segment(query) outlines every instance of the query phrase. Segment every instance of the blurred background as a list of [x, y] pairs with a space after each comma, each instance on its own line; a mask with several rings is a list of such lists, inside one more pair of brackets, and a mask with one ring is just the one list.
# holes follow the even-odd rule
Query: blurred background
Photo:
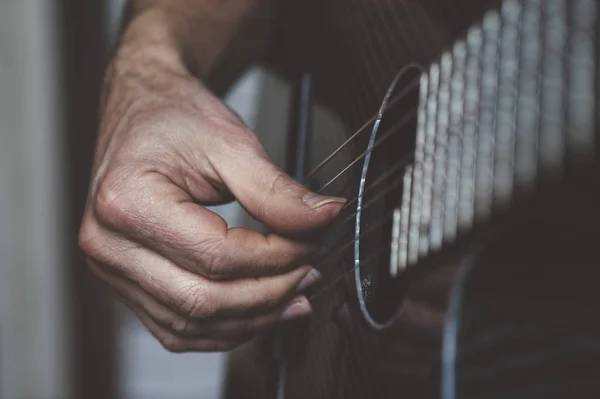
[[[75, 242], [86, 195], [98, 118], [98, 95], [105, 65], [118, 35], [123, 0], [84, 1], [78, 0], [0, 0], [0, 399], [92, 399], [96, 398], [157, 399], [207, 399], [219, 397], [227, 358], [221, 354], [196, 354], [176, 355], [168, 353], [151, 337], [131, 314], [115, 302], [108, 291], [88, 272]], [[259, 69], [253, 69], [227, 95], [227, 101], [259, 135], [277, 162], [285, 161], [276, 156], [286, 144], [282, 132], [286, 129], [289, 91], [283, 83]], [[233, 226], [252, 223], [235, 203], [216, 208]]]

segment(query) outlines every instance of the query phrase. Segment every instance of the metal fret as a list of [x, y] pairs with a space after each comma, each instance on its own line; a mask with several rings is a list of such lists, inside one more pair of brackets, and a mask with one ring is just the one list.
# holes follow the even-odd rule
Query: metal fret
[[465, 90], [465, 99], [463, 133], [463, 142], [461, 154], [461, 162], [459, 196], [458, 220], [459, 230], [464, 231], [470, 229], [473, 223], [474, 204], [474, 172], [477, 143], [479, 100], [480, 91], [479, 90], [481, 71], [481, 50], [483, 39], [483, 34], [480, 27], [474, 27], [469, 32], [467, 38], [467, 60]]
[[422, 203], [419, 232], [419, 252], [420, 256], [425, 256], [429, 251], [429, 227], [431, 222], [434, 169], [434, 160], [438, 107], [438, 98], [440, 79], [440, 66], [436, 63], [431, 66], [429, 73], [429, 93], [427, 101], [426, 126], [423, 168], [423, 186]]
[[458, 223], [458, 195], [459, 189], [462, 145], [464, 101], [465, 84], [466, 62], [467, 51], [465, 42], [461, 41], [454, 46], [453, 53], [453, 65], [454, 69], [452, 78], [451, 89], [450, 112], [449, 122], [448, 153], [446, 170], [447, 176], [445, 193], [444, 194], [444, 242], [452, 241], [456, 238]]
[[498, 66], [500, 53], [499, 48], [502, 24], [500, 17], [497, 12], [487, 13], [483, 23], [482, 68], [479, 110], [478, 132], [475, 162], [475, 194], [474, 203], [476, 220], [481, 222], [486, 220], [490, 217], [492, 204], [494, 152], [497, 106], [498, 108], [498, 85], [499, 73]]
[[517, 188], [525, 194], [532, 190], [538, 171], [537, 165], [538, 153], [539, 117], [540, 87], [540, 72], [542, 60], [542, 51], [541, 0], [527, 0], [524, 7], [521, 28], [521, 60], [519, 68], [520, 75], [519, 80], [519, 93], [517, 101], [517, 118], [515, 156], [515, 179]]
[[413, 171], [413, 181], [410, 211], [408, 261], [412, 264], [416, 263], [419, 257], [419, 232], [422, 200], [423, 180], [423, 167], [425, 155], [426, 117], [426, 106], [428, 91], [429, 80], [426, 73], [421, 76], [417, 127], [416, 138], [415, 157]]
[[453, 59], [451, 53], [444, 53], [441, 58], [440, 79], [438, 101], [437, 129], [435, 140], [434, 171], [431, 222], [429, 230], [430, 250], [439, 250], [442, 245], [443, 234], [444, 194], [446, 190], [446, 171], [448, 144], [448, 135], [450, 103], [450, 86], [452, 74], [452, 63]]
[[504, 1], [501, 11], [503, 26], [500, 41], [500, 59], [497, 115], [494, 162], [494, 176], [493, 199], [494, 206], [506, 209], [511, 203], [514, 190], [514, 166], [517, 104], [518, 92], [520, 45], [520, 35], [519, 28], [521, 20], [522, 10], [521, 1], [515, 0]]

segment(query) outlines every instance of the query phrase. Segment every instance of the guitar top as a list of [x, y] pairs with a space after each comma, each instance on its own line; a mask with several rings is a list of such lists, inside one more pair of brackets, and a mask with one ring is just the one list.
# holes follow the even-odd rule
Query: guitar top
[[[546, 187], [558, 187], [583, 170], [595, 168], [597, 147], [599, 19], [600, 5], [594, 0], [421, 0], [310, 0], [286, 3], [271, 55], [274, 66], [289, 76], [302, 77], [293, 149], [307, 148], [295, 157], [304, 159], [296, 172], [306, 185], [319, 192], [348, 198], [348, 202], [334, 226], [321, 238], [331, 251], [316, 263], [325, 280], [308, 295], [316, 310], [311, 320], [286, 327], [231, 354], [227, 398], [349, 399], [378, 398], [434, 398], [442, 396], [442, 358], [453, 338], [443, 338], [444, 323], [456, 321], [447, 308], [461, 267], [481, 245], [480, 238], [533, 205]], [[326, 107], [336, 123], [321, 124], [317, 109]], [[446, 388], [444, 399], [454, 398]]]

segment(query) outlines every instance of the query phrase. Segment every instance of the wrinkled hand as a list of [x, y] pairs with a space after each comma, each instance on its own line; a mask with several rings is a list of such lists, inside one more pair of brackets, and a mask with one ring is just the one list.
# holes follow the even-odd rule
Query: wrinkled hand
[[[160, 342], [171, 351], [215, 351], [228, 350], [247, 340], [259, 331], [286, 320], [310, 314], [311, 306], [301, 292], [319, 278], [319, 272], [300, 262], [314, 249], [311, 244], [290, 238], [325, 226], [333, 220], [343, 205], [344, 200], [316, 195], [294, 181], [271, 162], [255, 136], [228, 108], [195, 79], [166, 71], [145, 76], [112, 73], [106, 86], [104, 108], [90, 193], [79, 237], [80, 246], [88, 256], [92, 271], [112, 287]], [[222, 218], [203, 206], [226, 202], [235, 198], [255, 218], [277, 233], [266, 236], [246, 228], [229, 228]]]

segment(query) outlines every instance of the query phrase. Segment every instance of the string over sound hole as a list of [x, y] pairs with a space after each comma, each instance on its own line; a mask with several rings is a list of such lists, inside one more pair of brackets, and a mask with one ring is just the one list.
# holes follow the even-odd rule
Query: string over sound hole
[[406, 262], [406, 247], [399, 239], [403, 231], [408, 229], [408, 212], [407, 205], [410, 199], [411, 171], [414, 155], [418, 114], [420, 77], [423, 71], [417, 65], [411, 65], [399, 72], [387, 92], [376, 120], [373, 125], [372, 131], [363, 165], [358, 195], [355, 230], [355, 280], [361, 310], [368, 323], [375, 328], [383, 328], [391, 321], [398, 310], [408, 290], [410, 276], [402, 269]]

